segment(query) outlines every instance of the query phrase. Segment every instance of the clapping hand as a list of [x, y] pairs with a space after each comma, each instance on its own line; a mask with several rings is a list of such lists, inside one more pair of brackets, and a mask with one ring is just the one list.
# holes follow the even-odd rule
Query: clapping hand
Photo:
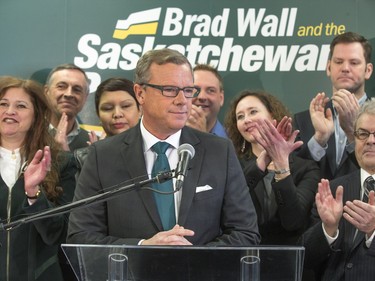
[[67, 137], [68, 122], [68, 118], [65, 112], [63, 112], [58, 125], [56, 129], [55, 140], [55, 141], [61, 145], [62, 149], [66, 151], [70, 151], [70, 150]]
[[204, 110], [200, 107], [197, 106], [193, 104], [192, 107], [191, 112], [187, 121], [186, 125], [188, 126], [204, 132], [208, 132], [207, 125], [207, 121]]
[[318, 185], [318, 191], [315, 197], [316, 206], [317, 206], [318, 213], [323, 223], [324, 227], [326, 231], [329, 236], [334, 237], [336, 234], [338, 228], [339, 222], [342, 216], [343, 210], [343, 187], [339, 185], [336, 191], [336, 198], [334, 198], [331, 192], [329, 181], [323, 178]]
[[370, 191], [368, 198], [369, 198], [368, 202], [363, 202], [360, 200], [349, 201], [345, 203], [343, 216], [347, 221], [353, 225], [359, 230], [367, 234], [368, 237], [372, 237], [371, 236], [375, 230], [375, 195], [374, 191]]
[[51, 168], [51, 155], [49, 146], [45, 146], [43, 150], [38, 150], [35, 155], [31, 162], [27, 166], [25, 172], [24, 170], [25, 191], [28, 195], [32, 197], [37, 193], [39, 189], [39, 185], [45, 178], [48, 172]]
[[102, 131], [101, 136], [100, 134], [99, 138], [95, 131], [90, 131], [89, 134], [89, 138], [88, 145], [90, 145], [99, 140], [101, 140], [105, 138], [106, 138], [106, 134], [105, 131]]
[[289, 154], [301, 146], [304, 143], [301, 141], [295, 142], [296, 137], [298, 133], [298, 130], [292, 131], [291, 118], [284, 117], [275, 128], [275, 120], [273, 123], [266, 119], [260, 119], [256, 120], [256, 125], [259, 132], [259, 137], [255, 133], [254, 137], [258, 143], [262, 146], [275, 164], [279, 162], [288, 165], [288, 160]]
[[329, 98], [325, 97], [325, 93], [323, 92], [317, 94], [315, 98], [311, 100], [309, 109], [312, 123], [315, 131], [314, 138], [323, 148], [327, 144], [328, 140], [334, 131], [334, 125], [332, 113], [331, 109], [324, 110]]
[[339, 122], [341, 127], [345, 133], [350, 143], [354, 141], [354, 120], [357, 114], [360, 107], [357, 99], [355, 95], [344, 89], [341, 89], [334, 93], [332, 98], [334, 106], [338, 114]]

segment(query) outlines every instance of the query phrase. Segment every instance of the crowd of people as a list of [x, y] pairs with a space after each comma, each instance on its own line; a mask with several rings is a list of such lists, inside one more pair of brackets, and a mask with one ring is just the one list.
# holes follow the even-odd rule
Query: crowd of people
[[[375, 280], [375, 246], [372, 242], [375, 234], [375, 102], [365, 93], [365, 83], [372, 75], [371, 46], [367, 39], [357, 33], [347, 32], [335, 37], [331, 43], [326, 72], [332, 83], [332, 94], [318, 93], [312, 100], [308, 110], [293, 115], [281, 101], [272, 94], [254, 89], [244, 89], [231, 100], [222, 125], [217, 117], [224, 103], [224, 87], [222, 77], [212, 65], [201, 63], [193, 67], [187, 58], [173, 49], [149, 50], [138, 60], [133, 81], [119, 77], [109, 78], [99, 85], [95, 93], [95, 109], [103, 129], [102, 135], [82, 129], [78, 117], [89, 95], [89, 79], [83, 70], [73, 64], [63, 64], [52, 69], [43, 86], [32, 80], [6, 76], [0, 77], [0, 221], [3, 229], [0, 238], [0, 280], [52, 280], [74, 280], [74, 275], [59, 249], [62, 243], [81, 244], [239, 246], [274, 245], [305, 246], [304, 280]], [[132, 183], [150, 178], [156, 173], [177, 166], [179, 160], [178, 149], [184, 143], [191, 145], [195, 151], [181, 189], [175, 190], [176, 178], [150, 185], [156, 192], [141, 188], [92, 206], [6, 229], [7, 225], [25, 217], [111, 190], [124, 183]]]

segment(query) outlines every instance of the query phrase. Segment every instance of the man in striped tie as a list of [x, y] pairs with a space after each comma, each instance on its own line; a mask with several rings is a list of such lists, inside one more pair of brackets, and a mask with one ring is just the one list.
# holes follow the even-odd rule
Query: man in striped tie
[[375, 196], [374, 192], [375, 160], [375, 99], [365, 103], [360, 110], [355, 120], [354, 126], [355, 148], [355, 156], [360, 166], [359, 170], [329, 182], [328, 180], [322, 179], [318, 187], [318, 192], [316, 196], [316, 205], [313, 210], [313, 216], [318, 222], [304, 233], [302, 242], [306, 249], [305, 264], [306, 268], [313, 268], [318, 275], [316, 280], [351, 280], [356, 281], [375, 280], [375, 242], [373, 242], [375, 234]]

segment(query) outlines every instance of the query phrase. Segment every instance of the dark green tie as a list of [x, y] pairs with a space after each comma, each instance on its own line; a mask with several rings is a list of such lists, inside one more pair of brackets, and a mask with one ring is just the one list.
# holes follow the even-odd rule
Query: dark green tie
[[[164, 230], [169, 230], [174, 227], [176, 223], [175, 214], [174, 197], [173, 193], [167, 195], [156, 193], [154, 193], [155, 200], [162, 223]], [[152, 171], [152, 177], [155, 177], [159, 172], [164, 171], [169, 171], [170, 169], [168, 159], [165, 153], [169, 146], [169, 144], [165, 142], [158, 142], [153, 145], [151, 149], [156, 153], [157, 153], [157, 157], [154, 163]], [[152, 186], [153, 188], [163, 192], [173, 192], [173, 183], [172, 179], [162, 183], [153, 183]]]

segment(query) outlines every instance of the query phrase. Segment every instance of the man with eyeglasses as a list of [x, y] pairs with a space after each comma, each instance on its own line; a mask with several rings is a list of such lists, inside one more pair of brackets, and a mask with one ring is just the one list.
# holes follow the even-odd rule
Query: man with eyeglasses
[[371, 56], [372, 48], [368, 40], [361, 35], [353, 32], [346, 32], [335, 37], [331, 43], [329, 58], [327, 64], [326, 72], [332, 83], [332, 99], [328, 98], [325, 93], [318, 93], [311, 101], [309, 110], [297, 113], [294, 118], [296, 129], [301, 130], [298, 138], [305, 143], [298, 152], [298, 155], [303, 158], [313, 159], [319, 164], [322, 177], [328, 179], [337, 178], [359, 168], [355, 160], [354, 163], [350, 155], [354, 149], [353, 121], [359, 108], [368, 98], [365, 92], [365, 81], [370, 79], [373, 70], [373, 66], [371, 62]]
[[[171, 190], [161, 197], [171, 196], [171, 200], [166, 203], [156, 192], [141, 188], [118, 196], [104, 203], [73, 212], [70, 217], [68, 239], [69, 243], [120, 244], [135, 245], [199, 245], [222, 246], [247, 246], [259, 244], [259, 238], [255, 210], [249, 195], [247, 185], [233, 147], [230, 141], [185, 126], [192, 106], [192, 99], [198, 95], [200, 89], [194, 85], [192, 69], [188, 59], [178, 52], [170, 49], [148, 51], [139, 59], [135, 72], [135, 89], [136, 96], [143, 109], [143, 115], [138, 125], [118, 135], [93, 144], [80, 176], [76, 189], [75, 200], [86, 198], [114, 188], [119, 185], [144, 180], [153, 174], [153, 167], [160, 157], [166, 157], [171, 170], [178, 165], [177, 147], [186, 143], [192, 145], [195, 150], [195, 156], [191, 159], [182, 189], [174, 190], [175, 179], [170, 181]], [[165, 147], [164, 152], [156, 152], [159, 145]], [[154, 185], [148, 185], [154, 189]]]
[[316, 280], [328, 280], [369, 281], [375, 279], [375, 244], [374, 240], [375, 232], [375, 201], [374, 188], [375, 182], [374, 178], [375, 174], [375, 99], [365, 103], [360, 110], [354, 124], [355, 148], [355, 156], [358, 162], [360, 169], [330, 182], [323, 178], [318, 187], [318, 192], [316, 196], [316, 205], [313, 210], [313, 220], [317, 223], [302, 236], [302, 243], [305, 248], [305, 267], [314, 269], [317, 273]]

